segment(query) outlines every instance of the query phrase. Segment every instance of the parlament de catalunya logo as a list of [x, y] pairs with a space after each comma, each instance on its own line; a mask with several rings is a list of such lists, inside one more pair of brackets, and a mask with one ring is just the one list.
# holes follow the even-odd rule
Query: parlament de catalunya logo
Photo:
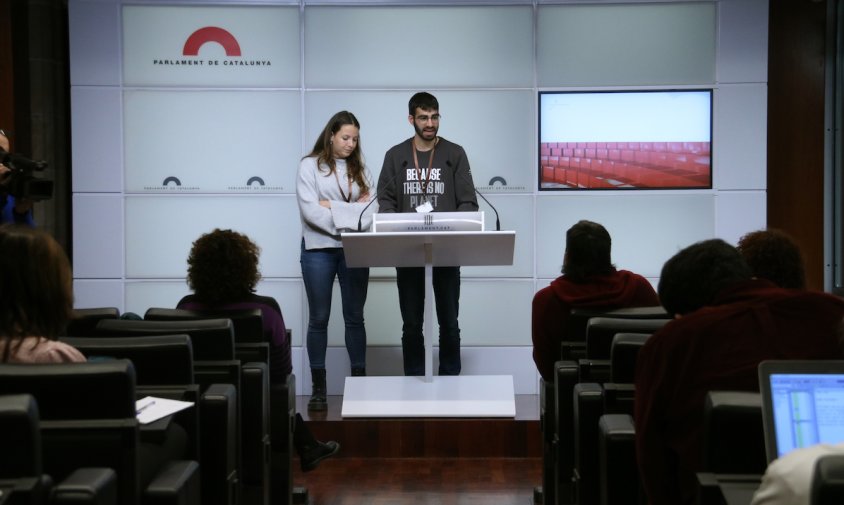
[[[182, 50], [182, 54], [185, 58], [173, 58], [153, 59], [153, 65], [162, 66], [203, 66], [212, 67], [219, 66], [242, 67], [271, 66], [271, 61], [264, 59], [243, 59], [240, 44], [233, 34], [222, 28], [214, 26], [208, 26], [196, 30], [188, 36]], [[207, 43], [215, 43], [221, 45], [227, 57], [223, 60], [215, 59], [203, 59], [198, 57], [200, 48]]]

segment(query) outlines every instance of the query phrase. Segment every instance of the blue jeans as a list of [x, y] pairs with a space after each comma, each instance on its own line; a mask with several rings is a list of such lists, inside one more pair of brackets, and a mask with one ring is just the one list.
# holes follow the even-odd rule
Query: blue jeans
[[335, 276], [339, 279], [345, 328], [345, 342], [352, 368], [366, 368], [366, 335], [364, 323], [364, 307], [367, 295], [369, 275], [369, 268], [350, 268], [346, 266], [343, 248], [332, 248], [305, 250], [303, 240], [300, 261], [309, 307], [309, 317], [306, 343], [311, 369], [325, 369], [325, 360], [327, 344], [327, 331]]
[[[402, 345], [404, 370], [406, 376], [425, 375], [425, 354], [423, 330], [424, 320], [425, 280], [424, 268], [416, 267], [402, 267], [396, 269], [400, 308], [403, 321]], [[461, 371], [460, 340], [460, 330], [458, 324], [460, 284], [460, 267], [433, 267], [432, 278], [435, 305], [439, 330], [439, 375], [459, 375]]]

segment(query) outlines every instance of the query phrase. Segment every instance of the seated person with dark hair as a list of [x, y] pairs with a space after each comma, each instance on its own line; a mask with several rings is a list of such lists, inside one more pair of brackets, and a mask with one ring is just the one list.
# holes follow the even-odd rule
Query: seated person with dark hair
[[766, 279], [780, 287], [794, 289], [805, 289], [805, 273], [803, 259], [799, 247], [790, 236], [783, 232], [775, 229], [767, 229], [748, 233], [741, 237], [738, 243], [737, 248], [751, 268], [754, 277]]
[[[188, 258], [188, 285], [195, 293], [185, 296], [178, 304], [178, 308], [192, 310], [214, 309], [231, 310], [260, 308], [262, 315], [264, 332], [270, 345], [270, 380], [274, 383], [284, 383], [292, 368], [290, 349], [284, 321], [279, 304], [271, 297], [257, 295], [254, 290], [261, 277], [258, 269], [260, 248], [245, 235], [231, 230], [216, 229], [201, 236], [194, 242]], [[324, 459], [337, 453], [340, 445], [335, 441], [320, 442], [309, 431], [301, 415], [297, 412], [294, 430], [294, 445], [299, 455], [303, 471], [311, 471]]]
[[73, 302], [72, 274], [68, 258], [59, 244], [45, 232], [18, 225], [7, 224], [0, 226], [0, 328], [0, 363], [51, 363], [84, 362], [85, 358], [76, 348], [56, 340], [63, 332], [72, 316]]
[[[0, 362], [28, 364], [70, 363], [86, 362], [85, 356], [75, 347], [56, 340], [63, 333], [72, 315], [74, 301], [71, 268], [65, 252], [52, 236], [43, 231], [15, 224], [5, 224], [0, 227], [0, 299]], [[182, 459], [186, 451], [187, 435], [184, 429], [172, 422], [162, 440], [154, 442], [142, 441], [138, 448], [140, 484], [145, 487], [167, 461]]]
[[582, 219], [566, 232], [566, 245], [561, 276], [535, 294], [532, 304], [532, 324], [533, 358], [542, 378], [553, 383], [553, 365], [560, 357], [560, 344], [565, 337], [566, 322], [572, 308], [590, 308], [611, 309], [659, 305], [659, 300], [652, 286], [644, 277], [626, 270], [617, 270], [611, 260], [611, 238], [607, 230], [600, 224]]
[[839, 327], [844, 316], [844, 301], [828, 294], [779, 288], [768, 280], [754, 279], [752, 271], [736, 248], [717, 238], [697, 243], [682, 250], [665, 263], [657, 291], [665, 309], [676, 318], [649, 339], [638, 355], [636, 375], [635, 422], [638, 466], [642, 482], [651, 505], [679, 505], [695, 503], [696, 497], [696, 473], [702, 460], [700, 443], [705, 397], [709, 390], [733, 390], [758, 392], [757, 365], [766, 359], [844, 359], [838, 338]]
[[[7, 166], [0, 164], [0, 224], [5, 223], [13, 223], [29, 225], [30, 227], [34, 226], [32, 210], [33, 202], [27, 199], [16, 201], [15, 197], [8, 194], [6, 187], [10, 170]], [[10, 142], [4, 131], [0, 129], [0, 150], [10, 153]]]

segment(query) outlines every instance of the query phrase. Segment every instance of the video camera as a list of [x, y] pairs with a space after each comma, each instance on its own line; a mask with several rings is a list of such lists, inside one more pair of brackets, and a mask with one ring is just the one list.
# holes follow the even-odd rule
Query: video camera
[[37, 201], [50, 199], [53, 195], [53, 181], [48, 179], [36, 177], [35, 172], [40, 172], [46, 169], [48, 165], [45, 161], [34, 161], [23, 156], [9, 153], [0, 148], [0, 163], [11, 169], [0, 182], [0, 191], [4, 191], [18, 199], [26, 199]]

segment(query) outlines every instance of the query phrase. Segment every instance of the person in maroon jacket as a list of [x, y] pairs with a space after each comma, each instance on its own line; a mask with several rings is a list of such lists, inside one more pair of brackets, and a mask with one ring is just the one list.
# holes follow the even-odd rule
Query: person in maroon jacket
[[680, 251], [663, 266], [658, 289], [660, 299], [667, 313], [677, 316], [649, 339], [638, 355], [636, 369], [635, 425], [638, 468], [650, 505], [679, 505], [696, 503], [696, 472], [700, 468], [702, 425], [706, 393], [711, 390], [758, 391], [757, 365], [766, 359], [844, 359], [839, 342], [840, 325], [844, 316], [844, 300], [824, 293], [781, 288], [766, 279], [753, 279], [753, 272], [736, 248], [718, 238], [694, 244]]
[[532, 324], [533, 358], [542, 378], [553, 383], [553, 366], [560, 357], [560, 343], [565, 337], [566, 322], [572, 308], [593, 308], [610, 309], [659, 305], [659, 300], [652, 286], [644, 277], [626, 270], [617, 270], [611, 261], [611, 237], [603, 225], [582, 219], [566, 232], [566, 245], [561, 276], [535, 294], [532, 305]]

